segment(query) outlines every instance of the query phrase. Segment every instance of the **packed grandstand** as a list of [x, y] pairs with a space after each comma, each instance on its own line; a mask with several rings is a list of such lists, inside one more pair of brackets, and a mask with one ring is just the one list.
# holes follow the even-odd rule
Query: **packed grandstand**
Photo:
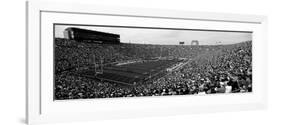
[[75, 40], [71, 40], [60, 38], [55, 38], [55, 74], [54, 76], [55, 80], [54, 89], [55, 99], [60, 100], [67, 99], [102, 98], [125, 97], [151, 96], [172, 95], [207, 94], [226, 93], [252, 92], [252, 42], [248, 41], [226, 45], [163, 45], [123, 43], [117, 44], [106, 44], [92, 43]]

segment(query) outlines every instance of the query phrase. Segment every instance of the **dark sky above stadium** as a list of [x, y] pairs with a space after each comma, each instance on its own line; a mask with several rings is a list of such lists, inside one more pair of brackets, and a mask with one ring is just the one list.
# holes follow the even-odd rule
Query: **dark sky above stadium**
[[55, 25], [55, 37], [62, 38], [64, 37], [63, 32], [66, 28], [70, 27], [74, 27], [86, 29], [99, 31], [117, 34], [120, 34], [120, 41], [123, 43], [155, 44], [170, 45], [178, 45], [180, 41], [184, 41], [186, 45], [190, 45], [191, 41], [194, 40], [198, 40], [200, 43], [200, 45], [205, 45], [228, 44], [232, 44], [250, 40], [252, 40], [252, 33], [236, 32], [223, 32], [205, 31], [183, 30], [179, 30], [157, 29], [153, 29], [133, 28], [129, 28], [111, 27], [107, 27], [85, 26], [80, 26], [60, 25]]

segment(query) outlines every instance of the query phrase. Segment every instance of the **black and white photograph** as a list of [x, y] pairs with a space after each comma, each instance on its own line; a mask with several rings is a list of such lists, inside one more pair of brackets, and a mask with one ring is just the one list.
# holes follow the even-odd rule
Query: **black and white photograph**
[[246, 31], [217, 30], [203, 29], [170, 28], [160, 27], [148, 27], [126, 26], [101, 25], [67, 24], [53, 23], [54, 39], [53, 43], [54, 49], [53, 53], [54, 71], [54, 100], [90, 99], [105, 98], [146, 97], [154, 96], [199, 95], [209, 96], [213, 94], [250, 93], [253, 91], [252, 78], [252, 31]]

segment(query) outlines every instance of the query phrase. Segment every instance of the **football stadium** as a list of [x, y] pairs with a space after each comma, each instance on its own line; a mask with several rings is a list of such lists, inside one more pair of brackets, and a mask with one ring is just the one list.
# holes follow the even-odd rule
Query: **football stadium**
[[123, 43], [120, 39], [120, 35], [111, 33], [70, 27], [64, 30], [64, 38], [54, 38], [54, 92], [56, 100], [73, 99], [102, 98], [127, 97], [152, 96], [177, 95], [205, 94], [226, 93], [237, 93], [252, 92], [252, 41], [243, 41], [233, 44], [219, 45], [200, 45], [198, 40], [191, 41], [191, 45], [185, 45], [181, 44], [175, 45], [148, 44], [132, 43]]

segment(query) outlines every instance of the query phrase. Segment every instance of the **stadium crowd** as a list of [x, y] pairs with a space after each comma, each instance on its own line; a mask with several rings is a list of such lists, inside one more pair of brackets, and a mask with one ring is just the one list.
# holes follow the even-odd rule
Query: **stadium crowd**
[[[180, 95], [195, 94], [234, 93], [252, 92], [252, 59], [251, 41], [244, 42], [236, 44], [228, 45], [200, 46], [184, 46], [162, 45], [149, 45], [133, 44], [111, 45], [103, 45], [83, 43], [78, 43], [74, 41], [69, 41], [62, 39], [56, 39], [55, 54], [56, 65], [55, 68], [56, 72], [55, 79], [55, 99], [61, 100], [66, 99], [93, 98], [131, 97], [142, 96]], [[105, 59], [104, 62], [108, 63], [136, 59], [140, 58], [144, 59], [162, 56], [171, 56], [189, 59], [187, 64], [182, 67], [178, 70], [168, 72], [163, 76], [146, 81], [145, 83], [133, 86], [127, 86], [100, 80], [84, 77], [71, 70], [81, 66], [86, 66], [92, 63], [89, 57], [91, 54], [95, 54], [95, 60], [101, 60], [100, 56]]]
[[208, 46], [192, 47], [188, 46], [170, 45], [161, 45], [139, 44], [131, 44], [127, 43], [115, 44], [102, 44], [82, 42], [78, 42], [74, 40], [70, 40], [59, 38], [55, 38], [55, 59], [56, 67], [55, 71], [59, 73], [64, 71], [68, 71], [74, 69], [78, 69], [81, 67], [87, 67], [93, 64], [95, 62], [99, 64], [102, 60], [104, 64], [110, 64], [114, 62], [125, 62], [129, 60], [146, 60], [151, 59], [157, 57], [169, 57], [178, 58], [182, 57], [187, 58], [192, 58], [198, 55], [201, 51], [205, 51], [207, 49], [211, 49], [213, 50], [218, 49], [218, 46], [214, 46], [210, 47]]

